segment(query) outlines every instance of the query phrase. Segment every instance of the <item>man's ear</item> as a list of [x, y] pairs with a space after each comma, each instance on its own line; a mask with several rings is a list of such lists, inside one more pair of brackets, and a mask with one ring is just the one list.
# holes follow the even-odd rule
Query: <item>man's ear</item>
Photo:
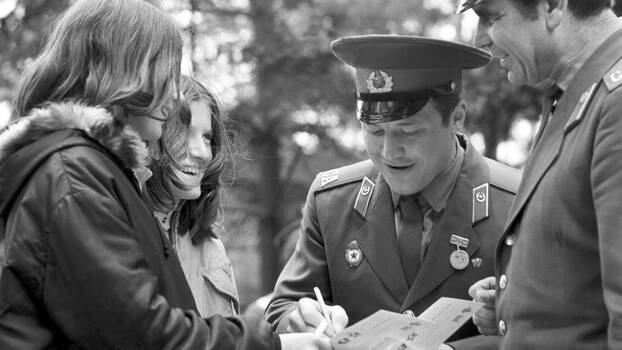
[[567, 10], [568, 0], [546, 0], [540, 4], [543, 6], [543, 13], [546, 24], [548, 30], [552, 30], [561, 24], [562, 19], [564, 14]]
[[460, 132], [463, 130], [466, 113], [466, 103], [464, 100], [460, 100], [452, 112], [450, 116], [450, 125], [453, 132]]

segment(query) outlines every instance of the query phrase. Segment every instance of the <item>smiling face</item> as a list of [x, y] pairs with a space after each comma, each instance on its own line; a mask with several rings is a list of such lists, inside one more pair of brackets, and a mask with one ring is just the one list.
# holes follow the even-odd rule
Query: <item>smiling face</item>
[[375, 124], [369, 124], [361, 123], [368, 155], [384, 178], [393, 192], [400, 195], [406, 195], [418, 193], [431, 183], [445, 168], [454, 157], [456, 144], [455, 133], [462, 125], [464, 104], [460, 104], [449, 119], [448, 125], [443, 125], [441, 115], [434, 106], [433, 102], [429, 101], [419, 112], [405, 119]]
[[171, 191], [174, 197], [178, 200], [188, 200], [197, 199], [201, 194], [201, 182], [205, 174], [206, 165], [213, 159], [212, 146], [212, 111], [206, 102], [197, 101], [190, 103], [191, 118], [191, 122], [188, 128], [185, 151], [176, 156], [177, 165], [171, 163], [171, 169], [180, 183], [173, 182]]
[[520, 10], [509, 0], [485, 0], [473, 9], [479, 17], [477, 33], [474, 42], [475, 46], [490, 51], [495, 57], [499, 58], [501, 67], [508, 70], [508, 79], [513, 85], [529, 84], [534, 85], [547, 78], [555, 62], [555, 58], [552, 52], [554, 45], [548, 40], [549, 33], [545, 19], [542, 13], [544, 4], [539, 4], [534, 10], [534, 14], [529, 16]]

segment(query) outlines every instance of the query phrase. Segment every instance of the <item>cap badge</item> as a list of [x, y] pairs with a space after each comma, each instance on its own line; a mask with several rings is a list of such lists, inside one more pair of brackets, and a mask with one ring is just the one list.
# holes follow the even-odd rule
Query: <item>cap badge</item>
[[363, 257], [363, 253], [358, 244], [356, 240], [352, 240], [348, 245], [345, 251], [345, 256], [348, 263], [350, 267], [354, 267], [358, 266], [361, 262]]
[[392, 77], [385, 72], [380, 70], [376, 70], [371, 72], [367, 79], [367, 86], [368, 90], [372, 93], [381, 93], [388, 92], [392, 91], [393, 84]]

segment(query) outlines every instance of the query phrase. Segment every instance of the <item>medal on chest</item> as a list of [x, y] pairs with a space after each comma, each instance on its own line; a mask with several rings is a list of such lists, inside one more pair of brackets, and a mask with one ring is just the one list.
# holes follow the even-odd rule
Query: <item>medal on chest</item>
[[460, 248], [467, 248], [469, 243], [469, 239], [453, 234], [450, 239], [450, 244], [455, 245], [457, 249], [451, 253], [449, 258], [450, 264], [454, 269], [458, 270], [462, 270], [466, 268], [469, 264], [470, 258], [467, 252]]
[[350, 267], [354, 267], [358, 266], [361, 262], [363, 258], [363, 253], [358, 244], [356, 240], [352, 240], [348, 245], [345, 251], [345, 257]]

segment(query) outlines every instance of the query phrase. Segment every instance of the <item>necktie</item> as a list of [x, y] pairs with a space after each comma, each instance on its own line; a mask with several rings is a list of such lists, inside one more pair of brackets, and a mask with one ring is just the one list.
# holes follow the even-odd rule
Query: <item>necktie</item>
[[562, 95], [563, 91], [557, 84], [553, 84], [547, 91], [543, 100], [542, 106], [542, 110], [540, 122], [540, 127], [534, 140], [532, 147], [532, 151], [542, 135], [545, 129], [545, 128], [554, 112], [558, 102]]
[[431, 206], [425, 198], [421, 195], [417, 195], [416, 198], [417, 203], [422, 214], [422, 231], [421, 254], [421, 262], [424, 258], [431, 240], [432, 231], [432, 227], [434, 222], [433, 214], [434, 212]]
[[415, 196], [402, 196], [398, 202], [399, 220], [397, 234], [397, 242], [401, 260], [405, 275], [409, 285], [412, 285], [420, 266], [421, 260], [422, 224], [422, 214]]

